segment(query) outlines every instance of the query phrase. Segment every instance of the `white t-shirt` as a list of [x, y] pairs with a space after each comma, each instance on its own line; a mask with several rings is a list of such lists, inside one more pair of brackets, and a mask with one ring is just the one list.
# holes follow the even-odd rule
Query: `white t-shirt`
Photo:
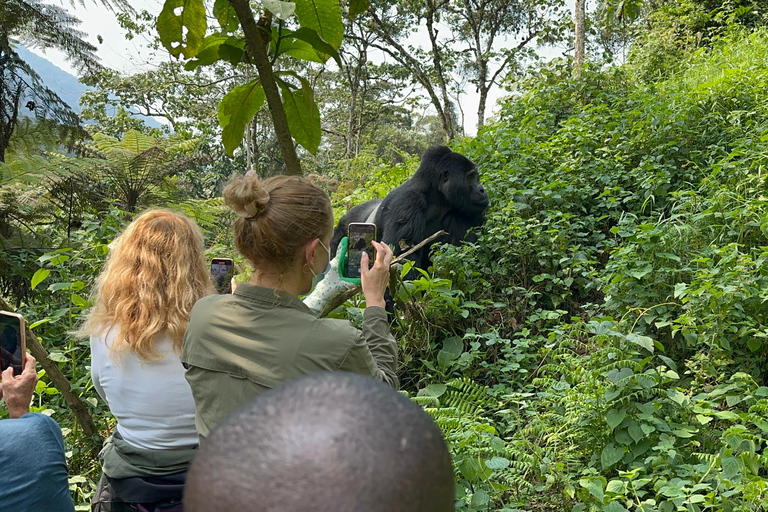
[[100, 336], [90, 336], [91, 356], [91, 375], [96, 390], [105, 401], [118, 422], [117, 429], [125, 441], [139, 448], [160, 449], [190, 448], [199, 444], [194, 420], [195, 406], [190, 388], [184, 377], [184, 369], [179, 357], [174, 350], [170, 338], [164, 336], [156, 342], [156, 352], [164, 355], [162, 359], [142, 362], [132, 351], [120, 352], [114, 361], [110, 355], [110, 348], [114, 342], [114, 332], [110, 329]]

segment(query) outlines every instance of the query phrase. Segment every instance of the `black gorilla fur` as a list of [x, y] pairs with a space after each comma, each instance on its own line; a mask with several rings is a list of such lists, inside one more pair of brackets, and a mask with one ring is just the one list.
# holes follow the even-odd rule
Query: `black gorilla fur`
[[[339, 243], [347, 233], [349, 222], [366, 222], [375, 209], [379, 207], [372, 221], [378, 227], [378, 239], [392, 246], [395, 254], [400, 254], [434, 233], [442, 229], [449, 233], [433, 242], [447, 242], [457, 246], [462, 240], [474, 242], [476, 237], [467, 233], [470, 228], [482, 225], [489, 200], [487, 193], [480, 183], [476, 165], [464, 156], [451, 150], [445, 146], [437, 146], [429, 149], [423, 154], [419, 168], [409, 180], [389, 193], [383, 200], [374, 200], [355, 207], [342, 217], [334, 231], [330, 249], [334, 256]], [[430, 244], [409, 257], [418, 267], [426, 269], [430, 264]]]

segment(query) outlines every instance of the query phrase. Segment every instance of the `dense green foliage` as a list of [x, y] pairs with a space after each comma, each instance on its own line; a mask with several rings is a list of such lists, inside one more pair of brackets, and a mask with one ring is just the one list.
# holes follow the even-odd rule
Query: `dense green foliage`
[[[555, 62], [535, 69], [520, 81], [495, 120], [474, 138], [454, 145], [476, 162], [493, 201], [477, 243], [438, 249], [434, 268], [395, 290], [400, 312], [392, 327], [402, 349], [400, 375], [404, 390], [426, 409], [444, 432], [455, 460], [458, 510], [556, 511], [758, 511], [768, 509], [768, 84], [768, 30], [757, 29], [762, 11], [728, 2], [704, 12], [704, 2], [685, 1], [654, 12], [646, 34], [624, 67], [588, 67], [576, 81], [567, 63]], [[172, 142], [127, 132], [120, 141], [101, 135], [89, 147], [109, 162], [110, 175], [93, 201], [73, 168], [95, 163], [55, 156], [31, 158], [0, 168], [0, 294], [19, 307], [106, 435], [115, 423], [90, 385], [88, 342], [71, 337], [111, 241], [130, 218], [118, 184], [139, 154], [165, 151], [140, 169], [156, 169], [138, 204], [173, 207], [195, 218], [204, 230], [211, 255], [235, 255], [229, 233], [231, 217], [214, 193], [221, 174], [180, 170], [173, 158], [188, 159], [193, 141]], [[408, 178], [419, 163], [414, 155], [400, 154], [396, 165], [365, 149], [349, 159], [321, 166], [312, 178], [330, 191], [337, 217], [354, 205], [381, 195]], [[52, 415], [64, 428], [75, 500], [84, 511], [99, 473], [92, 449], [55, 387], [42, 374], [34, 409]], [[679, 9], [675, 27], [699, 27], [707, 45], [689, 42], [687, 29], [677, 32], [690, 46], [664, 46], [659, 34], [667, 33], [673, 8]], [[361, 305], [356, 298], [332, 314], [359, 322]], [[238, 260], [242, 280], [250, 271]], [[131, 141], [144, 144], [129, 152]]]

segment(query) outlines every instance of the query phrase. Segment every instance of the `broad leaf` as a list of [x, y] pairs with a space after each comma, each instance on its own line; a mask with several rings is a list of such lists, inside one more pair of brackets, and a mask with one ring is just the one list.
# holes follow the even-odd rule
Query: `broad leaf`
[[[177, 57], [182, 54], [187, 59], [194, 57], [197, 53], [205, 35], [207, 24], [205, 9], [202, 0], [166, 0], [163, 8], [157, 19], [157, 29], [163, 46], [173, 55]], [[181, 8], [181, 12], [176, 14], [177, 8]]]
[[312, 62], [323, 63], [327, 61], [327, 56], [321, 54], [310, 44], [301, 40], [290, 38], [285, 38], [280, 41], [280, 45], [278, 51], [278, 55], [288, 55], [297, 59]]
[[490, 469], [495, 470], [499, 470], [504, 469], [510, 466], [510, 461], [505, 458], [497, 456], [485, 461], [485, 465]]
[[451, 362], [452, 362], [458, 358], [464, 350], [464, 344], [462, 339], [457, 337], [452, 337], [444, 340], [443, 343], [443, 347], [438, 353], [437, 358], [438, 364], [441, 370], [447, 369]]
[[205, 37], [199, 49], [195, 59], [188, 62], [184, 66], [186, 70], [192, 70], [199, 66], [203, 66], [212, 64], [220, 60], [220, 48], [222, 44], [229, 40], [229, 36], [218, 33], [214, 33]]
[[639, 335], [634, 333], [630, 333], [626, 335], [626, 339], [631, 342], [640, 346], [652, 353], [654, 352], [654, 348], [653, 341], [650, 337]]
[[369, 8], [370, 4], [368, 0], [350, 0], [349, 5], [349, 16], [352, 20], [358, 15], [364, 12]]
[[261, 0], [264, 7], [274, 14], [274, 16], [282, 20], [285, 20], [294, 14], [296, 7], [296, 3], [277, 0]]
[[615, 429], [624, 419], [626, 416], [627, 410], [623, 408], [621, 409], [612, 409], [607, 413], [606, 417], [606, 421], [611, 430]]
[[227, 154], [231, 156], [236, 148], [241, 144], [245, 128], [264, 103], [265, 95], [262, 86], [258, 79], [249, 83], [236, 87], [223, 98], [219, 105], [217, 115], [223, 130], [222, 139]]
[[484, 508], [490, 501], [490, 497], [488, 493], [481, 489], [475, 492], [472, 497], [471, 501], [470, 506], [474, 509]]
[[438, 398], [444, 394], [448, 387], [444, 384], [429, 384], [425, 389], [426, 394], [433, 397]]
[[310, 44], [313, 49], [316, 50], [321, 57], [325, 57], [322, 63], [327, 60], [328, 56], [333, 57], [340, 68], [342, 66], [337, 49], [332, 46], [322, 39], [315, 30], [305, 27], [303, 27], [291, 33], [290, 36], [296, 39]]
[[240, 26], [238, 18], [232, 6], [228, 0], [215, 0], [213, 8], [213, 14], [217, 19], [221, 28], [222, 32], [231, 33], [236, 31]]
[[603, 469], [607, 469], [622, 459], [625, 453], [623, 448], [614, 444], [615, 443], [609, 443], [603, 450], [601, 454], [601, 461]]
[[296, 91], [292, 90], [289, 84], [278, 78], [276, 80], [281, 89], [282, 99], [290, 131], [295, 140], [312, 154], [316, 153], [321, 137], [321, 128], [319, 111], [314, 99], [314, 93], [310, 84], [306, 79], [299, 77], [303, 87]]
[[322, 39], [333, 47], [338, 50], [341, 44], [343, 33], [343, 26], [340, 5], [338, 0], [298, 0], [296, 3], [296, 14], [302, 27], [313, 29]]
[[590, 492], [590, 494], [602, 502], [604, 498], [604, 493], [605, 479], [601, 477], [584, 477], [579, 480], [579, 484]]
[[47, 278], [50, 273], [50, 270], [42, 268], [36, 271], [31, 280], [30, 286], [33, 291], [41, 282]]

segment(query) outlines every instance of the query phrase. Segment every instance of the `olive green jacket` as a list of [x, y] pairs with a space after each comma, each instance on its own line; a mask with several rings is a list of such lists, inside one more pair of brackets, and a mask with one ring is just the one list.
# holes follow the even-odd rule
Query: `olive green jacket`
[[378, 307], [365, 308], [362, 332], [345, 320], [319, 318], [299, 299], [285, 292], [248, 284], [239, 284], [234, 294], [214, 295], [203, 298], [194, 305], [185, 335], [181, 359], [187, 369], [185, 376], [191, 387], [196, 409], [196, 428], [202, 439], [220, 422], [260, 393], [294, 377], [320, 371], [349, 371], [373, 377], [397, 388], [397, 344], [390, 333], [385, 309]]

